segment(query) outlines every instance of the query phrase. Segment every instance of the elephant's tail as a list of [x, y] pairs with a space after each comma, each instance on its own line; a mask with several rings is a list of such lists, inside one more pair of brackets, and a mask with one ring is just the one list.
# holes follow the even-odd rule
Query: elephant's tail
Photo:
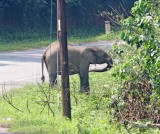
[[41, 76], [42, 84], [45, 80], [45, 77], [43, 73], [44, 68], [44, 64], [45, 56], [43, 54], [42, 58], [42, 62], [41, 60], [42, 66], [42, 78]]

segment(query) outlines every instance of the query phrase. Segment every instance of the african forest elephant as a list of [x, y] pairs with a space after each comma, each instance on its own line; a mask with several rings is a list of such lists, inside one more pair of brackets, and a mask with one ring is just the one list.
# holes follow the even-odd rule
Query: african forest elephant
[[[68, 48], [69, 72], [70, 75], [75, 74], [79, 74], [80, 78], [80, 91], [83, 92], [89, 92], [89, 78], [88, 74], [89, 70], [89, 65], [92, 64], [100, 64], [107, 63], [107, 66], [102, 70], [95, 70], [95, 72], [101, 72], [106, 71], [112, 67], [113, 63], [112, 58], [103, 50], [99, 48], [93, 47], [77, 46], [77, 47], [69, 45], [68, 44]], [[60, 51], [59, 43], [57, 42], [55, 42], [53, 43], [47, 47], [42, 57], [42, 80], [44, 83], [43, 66], [43, 62], [45, 62], [46, 67], [49, 74], [49, 78], [50, 84], [51, 86], [55, 84], [57, 76], [57, 74], [61, 75], [59, 64], [60, 66], [59, 53], [60, 55], [59, 49]], [[58, 65], [57, 64], [57, 59], [58, 61]], [[58, 67], [58, 69], [56, 68]], [[58, 74], [57, 72], [58, 71]]]

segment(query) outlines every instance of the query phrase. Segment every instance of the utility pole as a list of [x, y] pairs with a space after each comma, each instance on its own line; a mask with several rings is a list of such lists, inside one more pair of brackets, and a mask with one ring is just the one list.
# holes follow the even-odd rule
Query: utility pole
[[63, 110], [62, 115], [71, 119], [71, 107], [70, 98], [69, 81], [69, 74], [68, 61], [68, 57], [67, 40], [67, 36], [66, 19], [66, 13], [65, 0], [57, 0], [57, 5], [58, 11], [57, 9], [58, 18], [57, 23], [58, 23], [57, 27], [58, 31], [58, 38], [60, 46], [60, 59], [61, 73], [62, 89], [62, 108]]

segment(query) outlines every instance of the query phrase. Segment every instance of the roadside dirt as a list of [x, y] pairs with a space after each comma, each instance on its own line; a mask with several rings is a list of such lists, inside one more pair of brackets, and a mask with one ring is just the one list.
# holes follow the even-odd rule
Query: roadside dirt
[[0, 134], [16, 134], [14, 133], [9, 132], [9, 128], [6, 126], [2, 124], [0, 124]]

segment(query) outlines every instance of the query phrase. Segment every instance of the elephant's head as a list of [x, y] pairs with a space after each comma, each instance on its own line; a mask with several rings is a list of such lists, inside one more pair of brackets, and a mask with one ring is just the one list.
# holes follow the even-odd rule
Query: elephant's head
[[94, 48], [86, 48], [83, 52], [82, 54], [85, 59], [89, 61], [90, 64], [100, 64], [107, 63], [107, 65], [105, 69], [102, 69], [105, 71], [109, 69], [113, 66], [113, 61], [111, 57], [103, 50], [102, 49], [93, 47]]

